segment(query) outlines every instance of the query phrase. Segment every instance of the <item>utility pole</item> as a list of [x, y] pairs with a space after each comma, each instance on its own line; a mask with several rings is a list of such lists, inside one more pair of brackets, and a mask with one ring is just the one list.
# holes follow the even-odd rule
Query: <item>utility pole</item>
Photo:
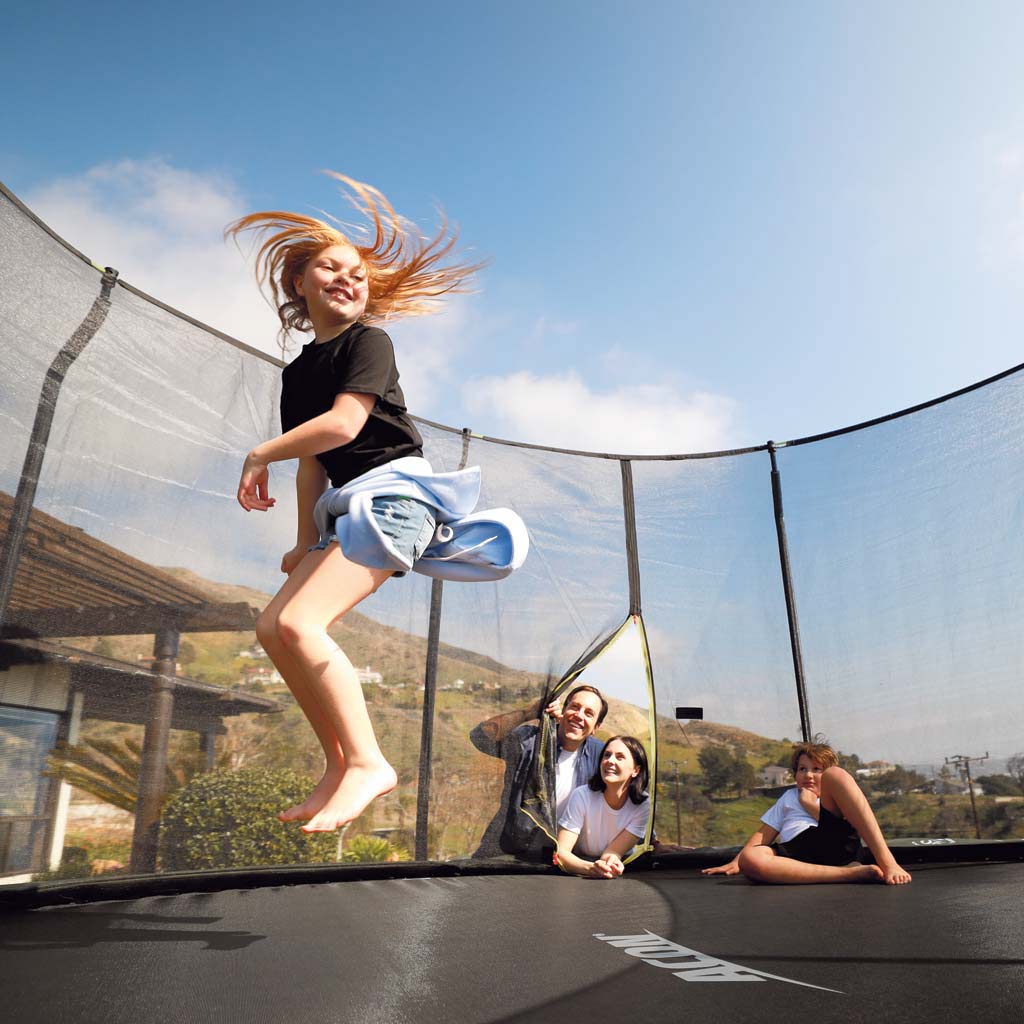
[[945, 758], [945, 765], [953, 765], [961, 773], [961, 777], [966, 777], [971, 803], [972, 812], [975, 828], [976, 839], [981, 839], [981, 835], [970, 769], [971, 762], [981, 763], [988, 759], [989, 752], [982, 756], [974, 757], [958, 754]]
[[678, 762], [672, 761], [673, 770], [675, 797], [676, 823], [676, 842], [681, 844], [681, 816], [680, 793], [680, 782]]

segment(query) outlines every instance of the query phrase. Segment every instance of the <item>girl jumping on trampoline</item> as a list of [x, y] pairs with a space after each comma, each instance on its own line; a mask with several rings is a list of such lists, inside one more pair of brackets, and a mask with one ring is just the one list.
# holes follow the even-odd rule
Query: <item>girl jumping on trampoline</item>
[[[422, 239], [375, 188], [335, 174], [347, 189], [347, 197], [372, 226], [368, 245], [354, 240], [323, 220], [275, 210], [250, 214], [229, 226], [227, 235], [253, 230], [262, 241], [256, 257], [257, 279], [269, 288], [284, 333], [291, 328], [315, 335], [283, 372], [281, 403], [282, 434], [253, 448], [244, 461], [236, 499], [246, 511], [269, 511], [275, 503], [269, 492], [269, 464], [298, 458], [296, 481], [298, 522], [295, 546], [284, 554], [280, 569], [289, 577], [258, 618], [256, 636], [288, 685], [315, 732], [327, 759], [324, 774], [305, 801], [278, 814], [281, 821], [305, 821], [305, 832], [332, 831], [356, 819], [373, 800], [395, 788], [398, 777], [378, 745], [355, 669], [328, 634], [329, 626], [420, 557], [434, 536], [438, 507], [418, 498], [432, 471], [422, 458], [422, 439], [407, 412], [389, 336], [374, 323], [433, 312], [441, 296], [460, 291], [479, 266], [452, 261], [455, 238], [445, 223], [431, 240]], [[343, 554], [336, 526], [347, 514], [348, 484], [362, 490], [365, 532], [385, 553], [357, 562]], [[380, 493], [373, 480], [386, 480], [399, 493]]]
[[[909, 883], [912, 876], [895, 861], [868, 801], [852, 776], [839, 766], [837, 753], [824, 743], [801, 743], [793, 747], [791, 765], [796, 782], [761, 818], [762, 826], [749, 838], [740, 853], [727, 864], [703, 870], [706, 875], [742, 873], [753, 881], [781, 884], [859, 882], [882, 882], [892, 885]], [[861, 864], [855, 860], [862, 839], [874, 856], [875, 864]]]
[[598, 769], [588, 783], [573, 790], [558, 822], [556, 862], [564, 871], [586, 877], [609, 879], [621, 876], [624, 869], [623, 860], [632, 848], [645, 838], [652, 804], [648, 796], [649, 772], [646, 753], [641, 742], [632, 736], [617, 736], [608, 740], [601, 751]]

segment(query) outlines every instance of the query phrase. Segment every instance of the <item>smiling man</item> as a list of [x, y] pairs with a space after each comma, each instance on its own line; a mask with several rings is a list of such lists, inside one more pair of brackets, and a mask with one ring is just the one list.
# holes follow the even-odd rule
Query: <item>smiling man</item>
[[557, 821], [574, 789], [587, 783], [597, 770], [602, 744], [594, 735], [609, 710], [607, 701], [595, 687], [581, 683], [572, 689], [561, 706], [556, 701], [543, 708], [541, 702], [528, 708], [499, 715], [480, 723], [469, 735], [475, 747], [486, 754], [506, 759], [506, 773], [501, 807], [488, 827], [474, 856], [489, 857], [502, 852], [542, 858], [555, 847], [553, 841], [520, 810], [540, 729], [538, 722], [542, 714], [549, 714], [558, 721], [556, 733], [558, 756], [555, 773], [553, 820]]

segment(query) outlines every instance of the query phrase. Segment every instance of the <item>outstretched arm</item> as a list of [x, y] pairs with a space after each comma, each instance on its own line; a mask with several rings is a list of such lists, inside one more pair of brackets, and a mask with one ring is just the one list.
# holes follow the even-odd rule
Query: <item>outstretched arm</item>
[[[750, 836], [742, 849], [745, 850], [761, 846], [770, 846], [776, 839], [778, 831], [763, 823], [758, 830]], [[702, 874], [709, 875], [723, 874], [728, 875], [734, 875], [740, 873], [739, 860], [743, 851], [741, 850], [739, 854], [726, 864], [702, 870]]]
[[500, 745], [515, 728], [530, 721], [538, 720], [543, 713], [547, 713], [558, 719], [560, 715], [558, 701], [552, 701], [546, 708], [542, 706], [543, 699], [525, 708], [502, 713], [480, 723], [470, 732], [470, 740], [478, 750], [491, 756], [501, 756]]

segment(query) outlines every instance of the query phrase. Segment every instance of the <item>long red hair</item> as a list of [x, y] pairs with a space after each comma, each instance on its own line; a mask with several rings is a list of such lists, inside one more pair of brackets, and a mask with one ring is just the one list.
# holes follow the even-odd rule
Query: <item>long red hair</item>
[[289, 330], [308, 331], [311, 327], [305, 300], [296, 292], [295, 281], [303, 275], [307, 262], [324, 249], [336, 245], [349, 245], [359, 254], [368, 274], [368, 301], [361, 321], [372, 324], [399, 317], [430, 314], [439, 310], [441, 298], [448, 294], [468, 291], [467, 282], [485, 263], [444, 262], [453, 254], [458, 237], [442, 213], [440, 227], [434, 236], [427, 240], [412, 223], [398, 215], [385, 196], [377, 188], [329, 170], [328, 174], [342, 183], [342, 194], [372, 226], [373, 238], [367, 245], [357, 242], [326, 221], [286, 211], [265, 211], [248, 214], [226, 227], [225, 235], [237, 238], [242, 232], [253, 231], [263, 241], [256, 254], [256, 276], [261, 287], [267, 288], [281, 324], [282, 341]]

